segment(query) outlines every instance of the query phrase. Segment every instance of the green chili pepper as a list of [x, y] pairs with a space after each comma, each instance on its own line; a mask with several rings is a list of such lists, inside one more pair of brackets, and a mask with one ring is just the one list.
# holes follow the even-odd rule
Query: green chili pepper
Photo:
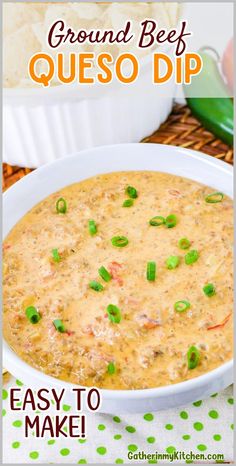
[[[194, 116], [202, 123], [205, 128], [213, 133], [217, 137], [229, 145], [233, 145], [234, 122], [233, 107], [233, 103], [230, 97], [223, 79], [220, 73], [217, 60], [205, 51], [200, 51], [198, 52], [201, 57], [203, 62], [203, 66], [201, 71], [198, 76], [193, 77], [191, 84], [183, 86], [188, 105], [190, 108]], [[208, 97], [197, 97], [203, 94]]]
[[30, 321], [33, 325], [34, 324], [38, 323], [41, 318], [41, 317], [37, 310], [34, 306], [30, 306], [26, 308], [25, 312], [27, 317]]
[[188, 350], [187, 355], [188, 369], [191, 369], [189, 370], [196, 368], [199, 363], [200, 359], [200, 353], [198, 349], [194, 346], [191, 346]]
[[103, 285], [98, 282], [94, 280], [90, 282], [89, 283], [89, 287], [94, 290], [98, 292], [102, 291], [104, 289]]
[[116, 324], [120, 323], [121, 319], [121, 312], [119, 308], [116, 305], [110, 304], [107, 307], [107, 312], [109, 320], [113, 323], [117, 323]]
[[107, 370], [110, 375], [111, 375], [115, 374], [116, 370], [115, 364], [112, 362], [110, 362], [107, 367]]

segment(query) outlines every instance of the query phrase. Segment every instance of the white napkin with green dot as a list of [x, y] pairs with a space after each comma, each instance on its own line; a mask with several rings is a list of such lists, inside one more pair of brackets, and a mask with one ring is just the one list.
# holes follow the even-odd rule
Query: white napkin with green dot
[[[130, 414], [119, 416], [114, 416], [106, 414], [87, 414], [87, 424], [88, 436], [86, 440], [65, 438], [52, 439], [48, 438], [38, 439], [33, 435], [29, 439], [24, 438], [23, 423], [23, 412], [10, 411], [8, 391], [11, 386], [22, 385], [12, 377], [3, 389], [3, 404], [2, 408], [3, 422], [3, 463], [45, 463], [71, 464], [100, 463], [105, 464], [134, 463], [156, 463], [156, 460], [129, 460], [127, 455], [143, 451], [147, 454], [164, 453], [172, 453], [176, 451], [203, 453], [206, 457], [210, 455], [223, 454], [225, 462], [233, 461], [233, 390], [232, 385], [220, 393], [212, 395], [208, 400], [200, 401], [178, 408], [164, 411], [141, 414]], [[215, 459], [206, 459], [205, 463], [215, 463]], [[70, 411], [70, 406], [64, 406], [65, 411]], [[50, 410], [45, 413], [50, 415]], [[163, 462], [169, 463], [170, 459]], [[186, 462], [180, 459], [181, 463]]]

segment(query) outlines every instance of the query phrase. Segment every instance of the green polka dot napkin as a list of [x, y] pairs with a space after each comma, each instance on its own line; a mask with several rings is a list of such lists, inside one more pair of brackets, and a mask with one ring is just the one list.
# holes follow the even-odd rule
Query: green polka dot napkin
[[[233, 461], [233, 391], [232, 386], [204, 401], [199, 400], [192, 404], [171, 410], [141, 414], [115, 416], [96, 413], [87, 415], [88, 436], [86, 440], [65, 438], [52, 439], [48, 438], [40, 439], [33, 437], [25, 439], [21, 412], [11, 411], [8, 402], [8, 391], [11, 386], [21, 385], [21, 382], [12, 378], [5, 386], [2, 392], [3, 404], [2, 408], [3, 424], [3, 463], [39, 463], [78, 464], [95, 463], [108, 464], [135, 463], [139, 462], [144, 464], [158, 462], [154, 460], [128, 460], [128, 454], [134, 454], [143, 451], [147, 454], [160, 453], [167, 453], [172, 454], [176, 451], [210, 454], [223, 454], [226, 462]], [[70, 411], [70, 406], [64, 405], [64, 411]], [[207, 459], [205, 463], [215, 463], [215, 461]], [[171, 460], [165, 460], [168, 464]], [[189, 460], [185, 462], [193, 462]]]

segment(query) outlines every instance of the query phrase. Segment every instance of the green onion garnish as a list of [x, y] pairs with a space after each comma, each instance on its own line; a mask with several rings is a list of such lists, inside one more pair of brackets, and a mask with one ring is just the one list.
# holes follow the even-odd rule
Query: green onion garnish
[[185, 263], [188, 265], [192, 264], [198, 260], [199, 256], [199, 254], [197, 250], [192, 250], [188, 252], [185, 257]]
[[112, 278], [110, 274], [107, 269], [103, 266], [101, 266], [98, 271], [99, 274], [104, 281], [109, 282], [111, 279]]
[[120, 323], [121, 319], [121, 314], [120, 309], [116, 306], [112, 304], [111, 304], [107, 306], [107, 312], [109, 320], [113, 323]]
[[151, 261], [147, 263], [147, 270], [146, 274], [147, 280], [151, 281], [155, 281], [156, 275], [156, 263], [153, 261]]
[[67, 204], [64, 198], [59, 198], [56, 203], [56, 209], [57, 213], [65, 214], [67, 210]]
[[166, 221], [164, 217], [160, 216], [156, 216], [151, 219], [150, 218], [149, 224], [152, 226], [160, 226], [164, 224], [165, 224]]
[[116, 368], [114, 363], [112, 362], [110, 362], [107, 367], [107, 370], [110, 375], [112, 375], [116, 372]]
[[199, 351], [195, 346], [191, 346], [188, 350], [187, 354], [188, 368], [188, 369], [192, 369], [196, 368], [199, 362], [200, 358], [200, 353]]
[[224, 198], [224, 194], [221, 192], [215, 192], [213, 193], [212, 193], [205, 197], [205, 202], [210, 203], [217, 203], [222, 202], [223, 198]]
[[26, 308], [25, 313], [27, 317], [32, 324], [34, 324], [38, 323], [41, 318], [41, 317], [37, 310], [34, 306], [30, 306]]
[[59, 254], [58, 249], [53, 249], [52, 251], [52, 255], [54, 262], [58, 262], [56, 263], [60, 262], [61, 258]]
[[89, 220], [88, 224], [89, 232], [91, 236], [95, 235], [97, 232], [97, 228], [96, 224], [94, 220]]
[[129, 207], [133, 206], [134, 201], [132, 200], [134, 199], [128, 199], [124, 201], [122, 206], [125, 207]]
[[171, 228], [175, 227], [177, 223], [177, 219], [176, 215], [172, 214], [168, 216], [167, 216], [165, 220], [165, 223], [167, 228]]
[[98, 282], [94, 280], [95, 281], [91, 281], [89, 284], [89, 287], [94, 290], [98, 292], [102, 291], [104, 289], [103, 285]]
[[189, 248], [191, 244], [191, 242], [186, 238], [181, 238], [178, 243], [179, 248], [184, 250]]
[[128, 239], [124, 236], [116, 236], [111, 239], [111, 241], [113, 246], [118, 247], [125, 247], [129, 243]]
[[53, 321], [54, 326], [58, 332], [63, 333], [65, 332], [65, 327], [61, 320], [59, 319], [57, 319]]
[[133, 186], [128, 186], [126, 189], [126, 193], [130, 198], [134, 199], [138, 197], [138, 194], [136, 188], [132, 187]]
[[203, 288], [203, 291], [206, 296], [211, 297], [214, 295], [215, 295], [216, 291], [214, 285], [211, 283], [206, 284]]
[[190, 308], [190, 304], [189, 302], [185, 300], [180, 300], [182, 301], [177, 301], [174, 305], [174, 307], [175, 311], [179, 312], [183, 312], [189, 309]]
[[180, 260], [178, 256], [170, 256], [166, 261], [166, 265], [169, 270], [172, 270], [179, 266]]

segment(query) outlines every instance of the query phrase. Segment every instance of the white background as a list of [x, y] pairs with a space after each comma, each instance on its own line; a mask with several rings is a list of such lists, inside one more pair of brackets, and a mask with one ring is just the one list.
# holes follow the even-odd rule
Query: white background
[[198, 49], [199, 47], [208, 45], [213, 47], [221, 54], [222, 54], [227, 43], [233, 35], [233, 2], [211, 2], [186, 3], [183, 15], [188, 21], [190, 30], [194, 31], [194, 36], [188, 39], [189, 50]]

